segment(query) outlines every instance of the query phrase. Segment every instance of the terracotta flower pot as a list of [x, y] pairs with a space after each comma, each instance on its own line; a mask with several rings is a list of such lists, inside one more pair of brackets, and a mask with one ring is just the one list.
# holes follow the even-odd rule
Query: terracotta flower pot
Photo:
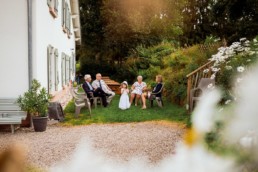
[[33, 124], [35, 132], [42, 132], [46, 130], [48, 117], [32, 117]]

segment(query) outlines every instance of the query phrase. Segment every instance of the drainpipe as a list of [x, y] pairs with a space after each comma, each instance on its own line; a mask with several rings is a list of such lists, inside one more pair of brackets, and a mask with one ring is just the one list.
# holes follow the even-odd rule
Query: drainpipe
[[27, 0], [27, 5], [28, 21], [28, 76], [29, 88], [31, 87], [32, 81], [32, 76], [33, 78], [32, 71], [33, 73], [32, 68], [32, 59], [33, 61], [32, 56], [32, 0]]

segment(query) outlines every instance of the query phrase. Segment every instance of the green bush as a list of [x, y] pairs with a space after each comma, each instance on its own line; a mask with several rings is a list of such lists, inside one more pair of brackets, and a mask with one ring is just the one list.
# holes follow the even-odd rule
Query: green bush
[[186, 75], [193, 71], [202, 65], [206, 63], [207, 63], [207, 59], [209, 59], [214, 52], [216, 52], [217, 47], [216, 46], [208, 47], [207, 51], [201, 51], [198, 44], [193, 46], [185, 49], [179, 49], [170, 55], [165, 58], [164, 58], [163, 62], [164, 68], [161, 73], [163, 75], [166, 82], [165, 89], [166, 87], [166, 97], [173, 102], [182, 105], [186, 102], [187, 91], [187, 80]]

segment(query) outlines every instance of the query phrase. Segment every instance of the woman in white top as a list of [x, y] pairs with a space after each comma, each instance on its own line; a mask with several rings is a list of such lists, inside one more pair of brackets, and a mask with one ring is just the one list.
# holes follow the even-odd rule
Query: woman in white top
[[130, 103], [131, 105], [133, 101], [136, 96], [135, 102], [135, 106], [137, 106], [137, 103], [139, 99], [140, 99], [143, 92], [146, 88], [147, 86], [145, 82], [142, 82], [143, 79], [142, 76], [138, 76], [137, 78], [137, 82], [134, 83], [131, 88], [132, 90], [130, 99]]

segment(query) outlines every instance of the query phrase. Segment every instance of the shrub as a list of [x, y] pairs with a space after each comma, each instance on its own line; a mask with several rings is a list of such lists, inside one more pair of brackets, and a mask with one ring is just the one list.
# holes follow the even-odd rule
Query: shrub
[[186, 75], [188, 74], [202, 65], [206, 63], [207, 63], [207, 61], [216, 50], [218, 48], [215, 46], [208, 47], [206, 51], [201, 51], [198, 44], [193, 46], [185, 49], [179, 49], [170, 55], [170, 56], [165, 57], [163, 61], [164, 65], [164, 68], [161, 73], [164, 77], [165, 80], [167, 81], [165, 86], [166, 90], [166, 94], [167, 98], [176, 103], [182, 105], [184, 104], [186, 100], [187, 86], [187, 80]]

